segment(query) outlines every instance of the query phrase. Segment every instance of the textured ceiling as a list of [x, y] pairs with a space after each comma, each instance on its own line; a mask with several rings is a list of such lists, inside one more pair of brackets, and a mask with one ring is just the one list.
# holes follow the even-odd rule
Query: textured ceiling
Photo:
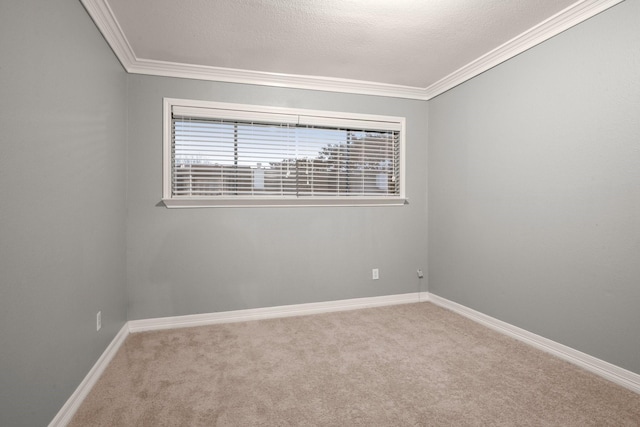
[[[100, 3], [108, 10], [133, 58], [158, 63], [213, 67], [217, 69], [246, 70], [266, 73], [353, 80], [425, 89], [543, 22], [577, 4], [604, 3], [596, 0], [388, 0], [82, 0], [85, 5]], [[105, 30], [93, 16], [104, 35]]]

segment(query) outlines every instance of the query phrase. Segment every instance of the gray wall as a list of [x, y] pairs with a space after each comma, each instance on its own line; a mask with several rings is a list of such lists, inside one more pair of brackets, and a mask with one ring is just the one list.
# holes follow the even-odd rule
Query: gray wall
[[[640, 31], [636, 24], [640, 1], [630, 0], [429, 102], [132, 75], [127, 77], [78, 1], [0, 2], [0, 232], [0, 426], [43, 425], [51, 420], [128, 318], [136, 319], [414, 292], [427, 287], [416, 278], [415, 269], [428, 267], [429, 291], [639, 373], [640, 286], [640, 87]], [[158, 205], [161, 196], [162, 96], [402, 116], [407, 116], [407, 175], [409, 206], [379, 207], [167, 209]], [[103, 330], [95, 332], [95, 313], [103, 311]], [[380, 268], [380, 281], [370, 280], [373, 267]], [[427, 181], [429, 197], [427, 248]]]
[[[417, 268], [426, 268], [426, 102], [376, 97], [143, 76], [129, 75], [129, 111], [127, 271], [130, 320], [149, 318], [415, 292], [420, 284], [415, 272]], [[239, 208], [168, 209], [159, 205], [162, 192], [162, 97], [169, 97], [402, 116], [407, 116], [407, 192], [411, 204], [400, 207]], [[371, 268], [380, 268], [380, 281], [371, 281]]]
[[[79, 2], [66, 0], [44, 1], [0, 1], [0, 379], [0, 426], [37, 426], [49, 423], [86, 374], [126, 320], [125, 235], [126, 75]], [[96, 332], [95, 315], [99, 309], [103, 314], [103, 330]]]
[[430, 101], [429, 107], [429, 291], [640, 374], [640, 25], [640, 0], [629, 0]]

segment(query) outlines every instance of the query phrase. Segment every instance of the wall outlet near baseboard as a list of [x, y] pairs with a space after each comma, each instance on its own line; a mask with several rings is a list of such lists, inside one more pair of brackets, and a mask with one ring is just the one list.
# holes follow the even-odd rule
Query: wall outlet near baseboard
[[373, 269], [372, 270], [372, 279], [374, 280], [378, 280], [379, 278], [379, 269], [375, 268]]
[[101, 328], [101, 311], [98, 311], [96, 317], [96, 331], [99, 331]]

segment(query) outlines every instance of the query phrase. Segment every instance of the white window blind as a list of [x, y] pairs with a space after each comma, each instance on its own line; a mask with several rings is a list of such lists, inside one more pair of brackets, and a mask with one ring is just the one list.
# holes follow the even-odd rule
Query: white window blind
[[261, 111], [254, 106], [219, 104], [193, 106], [169, 103], [165, 108], [165, 120], [169, 121], [170, 128], [165, 138], [165, 178], [164, 201], [169, 206], [235, 205], [339, 204], [401, 204], [403, 180], [402, 167], [402, 129], [404, 121], [398, 118], [385, 118], [376, 121], [374, 116], [337, 117], [337, 113], [330, 113], [266, 109]]

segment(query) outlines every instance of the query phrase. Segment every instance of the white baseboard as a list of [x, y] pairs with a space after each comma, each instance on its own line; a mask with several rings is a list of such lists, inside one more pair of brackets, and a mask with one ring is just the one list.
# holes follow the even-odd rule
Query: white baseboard
[[428, 296], [426, 292], [403, 294], [332, 301], [251, 309], [170, 317], [136, 320], [129, 321], [129, 329], [130, 333], [146, 331], [208, 325], [222, 323], [228, 323], [264, 319], [297, 316], [374, 307], [410, 303], [415, 303], [426, 300]]
[[485, 326], [558, 357], [630, 390], [640, 394], [640, 375], [594, 357], [564, 345], [527, 331], [464, 306], [433, 294], [429, 294], [427, 300], [428, 301], [457, 313]]
[[486, 315], [464, 306], [427, 292], [417, 292], [404, 294], [282, 306], [192, 315], [136, 320], [129, 321], [125, 324], [78, 387], [51, 422], [48, 427], [63, 427], [67, 425], [85, 398], [126, 338], [131, 333], [155, 330], [168, 329], [245, 321], [306, 315], [419, 302], [430, 302], [464, 316], [483, 325], [554, 355], [635, 392], [640, 394], [640, 375], [634, 373], [545, 338]]
[[129, 334], [128, 324], [126, 323], [114, 338], [74, 392], [49, 424], [49, 427], [62, 427], [68, 424], [85, 398], [119, 349]]

